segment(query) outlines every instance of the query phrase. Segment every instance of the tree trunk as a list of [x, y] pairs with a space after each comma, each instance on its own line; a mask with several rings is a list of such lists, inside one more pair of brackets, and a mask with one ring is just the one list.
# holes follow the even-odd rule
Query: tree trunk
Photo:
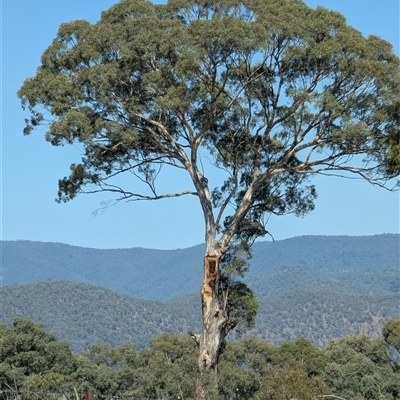
[[215, 368], [217, 364], [221, 346], [226, 336], [225, 326], [226, 318], [223, 310], [219, 309], [218, 294], [219, 270], [220, 254], [216, 255], [212, 255], [206, 254], [204, 261], [204, 276], [201, 290], [202, 312], [203, 325], [202, 332], [199, 338], [199, 342], [200, 352], [198, 361], [200, 372]]

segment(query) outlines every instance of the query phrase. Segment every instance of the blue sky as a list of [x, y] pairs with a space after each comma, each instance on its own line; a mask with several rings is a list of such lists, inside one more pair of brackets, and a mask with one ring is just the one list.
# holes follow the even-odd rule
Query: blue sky
[[[52, 146], [43, 139], [44, 131], [40, 130], [27, 137], [23, 136], [24, 119], [28, 115], [22, 111], [16, 92], [26, 78], [34, 75], [42, 53], [55, 36], [60, 23], [76, 19], [85, 19], [95, 23], [101, 12], [114, 4], [115, 0], [2, 0], [2, 92], [1, 139], [2, 151], [1, 174], [2, 240], [29, 240], [64, 243], [86, 247], [103, 248], [120, 248], [139, 247], [163, 249], [187, 248], [204, 242], [204, 225], [200, 206], [196, 197], [190, 197], [153, 202], [123, 203], [94, 214], [106, 197], [98, 195], [81, 196], [66, 204], [59, 204], [54, 201], [57, 191], [57, 180], [68, 174], [70, 162], [79, 161], [79, 152], [73, 148]], [[315, 211], [304, 218], [299, 219], [292, 216], [270, 218], [267, 228], [277, 240], [303, 235], [367, 235], [399, 232], [399, 194], [388, 192], [360, 181], [320, 177], [314, 180], [319, 194]], [[310, 7], [320, 5], [341, 12], [347, 19], [348, 23], [367, 35], [375, 34], [391, 42], [399, 55], [399, 0], [305, 0]]]

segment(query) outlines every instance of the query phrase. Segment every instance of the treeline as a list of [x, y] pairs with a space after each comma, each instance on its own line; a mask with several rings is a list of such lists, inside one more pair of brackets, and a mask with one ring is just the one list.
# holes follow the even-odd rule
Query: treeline
[[197, 346], [189, 335], [162, 334], [152, 339], [149, 347], [139, 350], [129, 343], [113, 348], [103, 344], [97, 344], [81, 354], [74, 354], [67, 342], [58, 340], [56, 336], [46, 331], [42, 326], [27, 319], [16, 318], [11, 326], [0, 324], [0, 339], [1, 351], [0, 368], [1, 394], [4, 399], [16, 398], [17, 393], [21, 395], [23, 400], [45, 399], [56, 394], [63, 394], [70, 400], [90, 390], [97, 398], [126, 397], [133, 399], [195, 399], [196, 382], [200, 379], [213, 400], [243, 399], [286, 400], [292, 399], [305, 400], [321, 398], [339, 398], [348, 400], [379, 399], [385, 400], [400, 399], [400, 319], [389, 320], [384, 325], [381, 338], [374, 339], [366, 335], [350, 335], [330, 342], [323, 350], [315, 347], [306, 339], [283, 343], [276, 348], [264, 340], [254, 336], [246, 336], [236, 343], [227, 343], [221, 356], [217, 372], [197, 376]]

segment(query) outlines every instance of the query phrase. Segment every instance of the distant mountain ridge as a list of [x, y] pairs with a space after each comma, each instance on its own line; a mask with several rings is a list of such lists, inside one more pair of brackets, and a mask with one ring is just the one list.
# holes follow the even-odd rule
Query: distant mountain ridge
[[[187, 285], [187, 292], [193, 292], [193, 287], [200, 287], [201, 273], [201, 262], [203, 255], [203, 246], [197, 246], [193, 248], [172, 251], [145, 249], [141, 248], [108, 250], [84, 248], [58, 243], [52, 243], [21, 241], [2, 241], [3, 285], [22, 284], [50, 279], [81, 282], [101, 286], [123, 294], [128, 294], [134, 297], [156, 300], [163, 300], [183, 294], [180, 282], [176, 283], [172, 276], [172, 272], [178, 277], [183, 278]], [[193, 260], [197, 264], [197, 268], [191, 265], [187, 266], [187, 260]], [[168, 289], [164, 286], [166, 281], [170, 281]]]
[[[156, 250], [139, 248], [106, 250], [84, 248], [57, 243], [49, 243], [25, 241], [1, 241], [3, 285], [23, 284], [50, 279], [89, 283], [138, 298], [163, 301], [199, 291], [202, 275], [202, 262], [204, 254], [204, 244], [185, 249], [169, 250]], [[320, 279], [326, 279], [326, 274], [337, 276], [348, 274], [372, 272], [387, 270], [393, 275], [399, 266], [400, 234], [385, 234], [381, 235], [354, 237], [346, 236], [304, 236], [273, 242], [258, 242], [254, 244], [250, 270], [246, 279], [256, 285], [262, 275], [278, 267], [296, 266], [309, 268], [323, 274]]]

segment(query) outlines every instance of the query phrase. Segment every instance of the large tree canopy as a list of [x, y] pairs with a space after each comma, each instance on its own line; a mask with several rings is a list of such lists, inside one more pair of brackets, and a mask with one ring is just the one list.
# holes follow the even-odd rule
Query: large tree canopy
[[[25, 81], [19, 92], [22, 104], [32, 112], [25, 129], [26, 134], [39, 125], [47, 125], [46, 139], [54, 145], [78, 144], [83, 152], [82, 160], [71, 165], [71, 174], [59, 181], [59, 201], [68, 201], [81, 193], [107, 191], [117, 200], [153, 200], [176, 196], [197, 195], [205, 217], [206, 257], [202, 292], [204, 327], [199, 341], [205, 365], [214, 366], [218, 349], [228, 330], [223, 306], [218, 299], [219, 261], [234, 237], [252, 239], [267, 232], [261, 220], [266, 213], [303, 215], [313, 209], [317, 191], [308, 181], [313, 174], [354, 176], [385, 187], [398, 174], [400, 167], [399, 62], [389, 43], [375, 36], [365, 37], [347, 24], [342, 14], [319, 7], [312, 10], [300, 0], [171, 0], [165, 5], [157, 5], [141, 0], [123, 0], [103, 13], [98, 23], [75, 21], [61, 25], [56, 38], [44, 53], [36, 76]], [[171, 167], [188, 173], [191, 185], [175, 192], [159, 193], [156, 181], [168, 172]], [[203, 172], [206, 161], [214, 166], [224, 178], [213, 188], [209, 182], [210, 175]], [[212, 331], [221, 333], [217, 344], [204, 350]], [[120, 179], [123, 174], [133, 179]]]

